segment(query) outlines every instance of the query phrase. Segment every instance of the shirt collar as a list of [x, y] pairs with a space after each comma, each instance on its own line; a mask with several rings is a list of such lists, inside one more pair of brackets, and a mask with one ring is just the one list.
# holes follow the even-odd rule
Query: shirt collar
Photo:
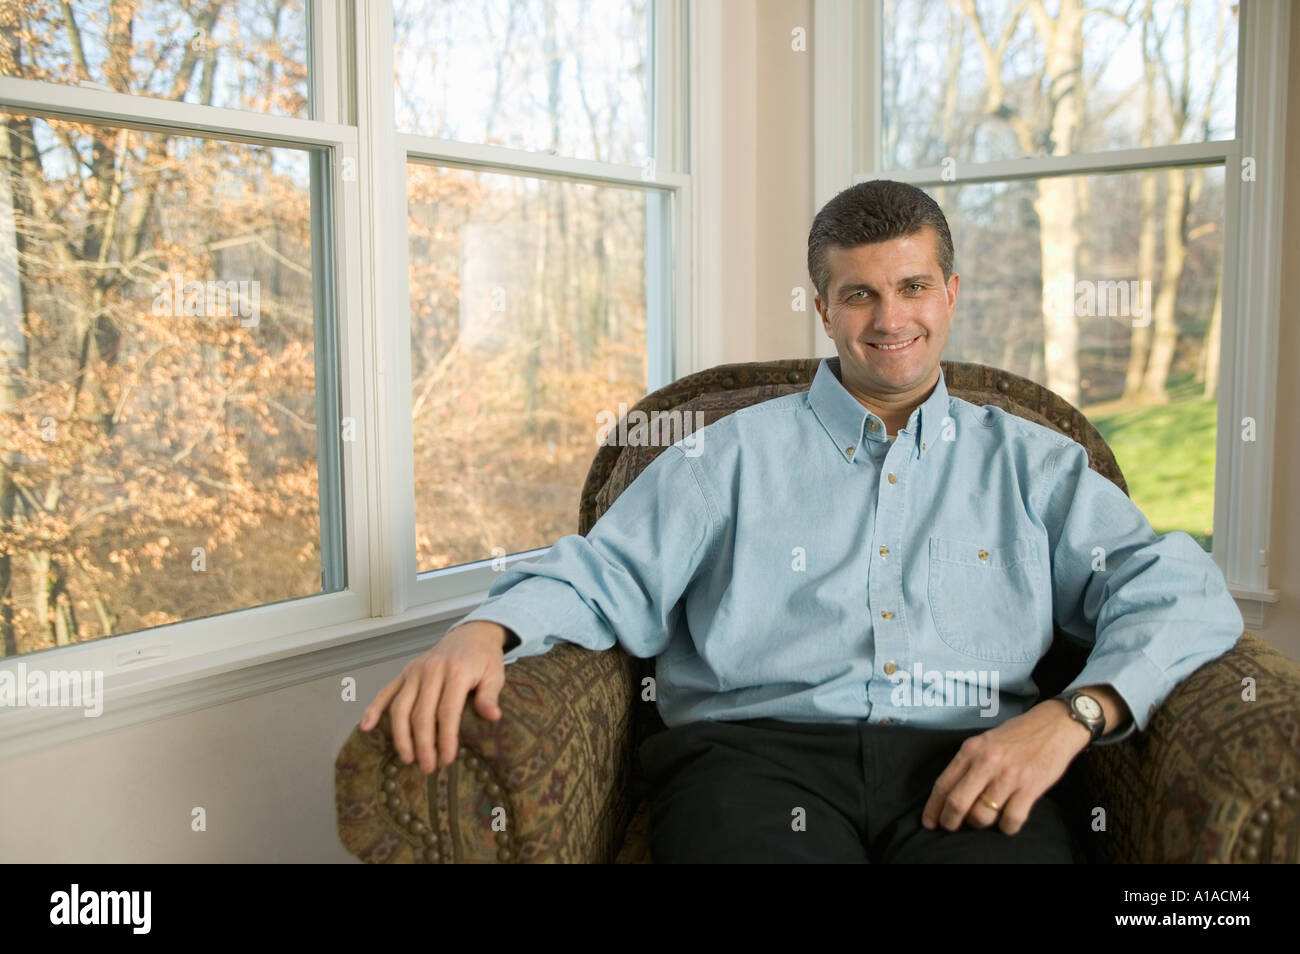
[[[884, 421], [855, 399], [842, 384], [840, 358], [836, 356], [822, 359], [809, 390], [809, 402], [814, 412], [843, 457], [850, 462], [863, 440], [887, 441]], [[933, 448], [940, 435], [943, 421], [948, 415], [949, 403], [943, 370], [941, 366], [936, 385], [925, 401], [911, 412], [905, 429], [911, 434], [916, 435], [918, 423], [920, 438], [916, 441], [914, 453], [918, 456]], [[868, 427], [869, 421], [875, 421], [879, 429], [871, 431]]]

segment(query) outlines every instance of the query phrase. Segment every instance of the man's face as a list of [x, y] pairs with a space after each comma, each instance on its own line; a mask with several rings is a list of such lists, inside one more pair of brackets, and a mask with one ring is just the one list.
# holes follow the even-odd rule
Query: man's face
[[[826, 301], [816, 295], [815, 303], [827, 335], [833, 339], [840, 358], [843, 383], [869, 398], [875, 396], [893, 401], [906, 400], [929, 391], [937, 380], [940, 358], [955, 310], [959, 277], [954, 272], [945, 285], [937, 253], [938, 233], [927, 225], [914, 234], [883, 242], [846, 248], [833, 246], [826, 251], [830, 274]], [[900, 344], [906, 347], [892, 349], [881, 346]]]

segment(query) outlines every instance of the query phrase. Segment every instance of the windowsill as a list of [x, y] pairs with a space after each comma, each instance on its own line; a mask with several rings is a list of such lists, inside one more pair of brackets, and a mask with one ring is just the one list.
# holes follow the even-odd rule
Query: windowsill
[[1252, 587], [1229, 584], [1228, 589], [1242, 614], [1247, 629], [1257, 631], [1263, 627], [1267, 617], [1269, 606], [1279, 600], [1279, 592], [1275, 589], [1257, 589]]
[[251, 642], [203, 655], [151, 665], [136, 662], [129, 669], [104, 675], [102, 713], [89, 718], [82, 708], [30, 707], [0, 707], [0, 760], [110, 730], [123, 728], [233, 701], [339, 673], [353, 671], [395, 658], [414, 656], [431, 646], [448, 624], [467, 614], [487, 598], [486, 590], [418, 607], [396, 616], [363, 620]]

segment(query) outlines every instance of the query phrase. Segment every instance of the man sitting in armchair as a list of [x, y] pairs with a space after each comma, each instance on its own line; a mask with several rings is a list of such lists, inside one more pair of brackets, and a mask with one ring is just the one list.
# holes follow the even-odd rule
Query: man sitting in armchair
[[[651, 791], [652, 855], [656, 861], [932, 862], [939, 861], [1074, 862], [1073, 828], [1052, 791], [1081, 750], [1144, 730], [1158, 705], [1193, 671], [1232, 648], [1244, 623], [1215, 562], [1184, 532], [1156, 535], [1139, 509], [1113, 484], [1090, 469], [1084, 447], [1050, 428], [949, 396], [939, 362], [956, 308], [959, 281], [947, 219], [929, 195], [902, 182], [872, 181], [842, 191], [816, 215], [808, 240], [808, 264], [821, 321], [839, 356], [822, 361], [810, 389], [738, 410], [665, 450], [629, 485], [587, 535], [563, 536], [540, 560], [515, 564], [492, 586], [487, 600], [375, 696], [361, 722], [367, 732], [390, 707], [395, 748], [427, 773], [454, 760], [461, 714], [470, 691], [481, 716], [496, 720], [506, 664], [564, 641], [656, 659], [656, 702], [667, 729], [645, 740], [639, 754]], [[1059, 697], [1041, 699], [1031, 673], [1052, 644], [1055, 626], [1093, 645], [1086, 666]]]

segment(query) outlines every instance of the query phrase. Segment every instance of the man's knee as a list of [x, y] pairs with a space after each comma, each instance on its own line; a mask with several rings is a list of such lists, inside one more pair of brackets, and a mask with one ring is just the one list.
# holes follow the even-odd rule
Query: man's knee
[[1065, 816], [1059, 805], [1049, 799], [1039, 799], [1031, 810], [1030, 816], [1016, 835], [1008, 835], [996, 826], [981, 829], [964, 825], [954, 832], [943, 828], [927, 829], [920, 822], [920, 808], [902, 819], [880, 860], [887, 863], [1079, 863], [1079, 852]]

